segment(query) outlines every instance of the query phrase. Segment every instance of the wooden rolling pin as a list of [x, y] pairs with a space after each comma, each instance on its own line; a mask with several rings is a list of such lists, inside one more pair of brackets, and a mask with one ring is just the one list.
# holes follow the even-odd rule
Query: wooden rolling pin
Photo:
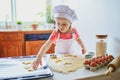
[[113, 60], [113, 61], [108, 64], [108, 69], [105, 74], [105, 75], [109, 75], [117, 69], [118, 69], [119, 66], [120, 68], [120, 55], [114, 59]]

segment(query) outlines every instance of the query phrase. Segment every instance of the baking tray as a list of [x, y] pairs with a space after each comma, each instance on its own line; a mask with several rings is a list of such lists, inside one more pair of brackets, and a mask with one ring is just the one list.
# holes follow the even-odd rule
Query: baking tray
[[24, 68], [24, 64], [21, 63], [24, 61], [30, 61], [35, 59], [35, 57], [15, 57], [13, 58], [0, 58], [0, 80], [24, 80], [33, 79], [37, 79], [51, 77], [54, 75], [50, 68], [49, 67], [44, 59], [41, 61], [43, 61], [43, 65], [38, 67], [38, 69], [34, 71], [30, 72], [29, 72], [25, 69]]

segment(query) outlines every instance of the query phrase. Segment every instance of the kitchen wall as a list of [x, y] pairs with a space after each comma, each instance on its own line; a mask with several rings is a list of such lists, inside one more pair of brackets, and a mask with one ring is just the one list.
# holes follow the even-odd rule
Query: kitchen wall
[[120, 5], [120, 0], [73, 0], [75, 1], [71, 0], [62, 1], [65, 3], [63, 4], [66, 4], [73, 8], [76, 12], [79, 19], [75, 22], [73, 24], [78, 30], [80, 34], [81, 38], [83, 41], [87, 49], [87, 51], [91, 51], [95, 52], [96, 39], [95, 35], [98, 34], [108, 34], [107, 43], [107, 50], [108, 48], [107, 52], [110, 54], [114, 54], [112, 55], [116, 56], [119, 54], [120, 54], [120, 45], [119, 47], [120, 43], [120, 35], [119, 37], [120, 31], [120, 7], [119, 3]]

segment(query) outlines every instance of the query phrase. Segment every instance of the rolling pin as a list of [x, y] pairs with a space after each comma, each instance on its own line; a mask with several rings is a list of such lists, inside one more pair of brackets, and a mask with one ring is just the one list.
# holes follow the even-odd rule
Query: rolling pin
[[115, 71], [117, 68], [118, 70], [118, 68], [120, 65], [120, 55], [114, 59], [113, 60], [113, 61], [108, 64], [108, 69], [105, 74], [106, 75], [108, 75]]

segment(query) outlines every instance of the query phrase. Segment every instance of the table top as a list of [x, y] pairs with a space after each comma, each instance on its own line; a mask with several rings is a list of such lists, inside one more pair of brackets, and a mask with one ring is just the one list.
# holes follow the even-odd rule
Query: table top
[[[104, 80], [104, 78], [110, 78], [107, 80], [110, 80], [111, 77], [107, 76], [104, 75], [107, 69], [107, 66], [105, 66], [95, 71], [94, 72], [86, 69], [84, 67], [73, 72], [71, 72], [67, 74], [60, 73], [58, 72], [52, 71], [54, 75], [51, 77], [40, 79], [41, 80], [73, 80], [77, 79], [82, 80], [87, 80], [88, 77], [89, 79], [93, 80], [94, 77], [94, 80], [97, 80], [99, 78], [95, 79], [96, 77], [100, 77], [100, 79], [102, 75], [102, 79], [100, 80]], [[23, 58], [15, 58], [13, 59], [18, 61], [19, 60], [28, 60], [33, 59], [31, 60], [35, 59], [35, 57], [31, 58], [27, 57]], [[120, 74], [120, 70], [120, 68], [115, 72], [113, 72], [113, 77], [114, 76], [115, 76], [114, 74]], [[117, 75], [116, 75], [118, 79], [118, 77], [120, 78], [120, 75], [118, 76]], [[0, 57], [0, 61], [2, 61], [3, 57], [2, 60]], [[0, 62], [0, 64], [2, 63], [4, 62]], [[110, 76], [112, 76], [111, 74]], [[49, 57], [49, 54], [48, 55]]]

